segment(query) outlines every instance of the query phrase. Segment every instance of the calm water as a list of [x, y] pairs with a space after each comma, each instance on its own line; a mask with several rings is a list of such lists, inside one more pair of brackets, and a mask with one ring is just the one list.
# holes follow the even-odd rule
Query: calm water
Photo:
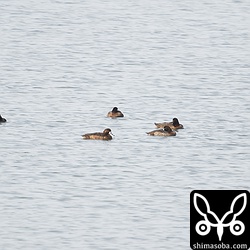
[[[0, 87], [1, 99], [0, 112], [9, 122], [0, 126], [1, 139], [0, 152], [0, 250], [51, 250], [88, 250], [189, 249], [189, 193], [195, 189], [249, 189], [250, 184], [250, 120], [250, 68], [250, 4], [248, 0], [219, 1], [215, 0], [189, 1], [146, 0], [142, 1], [97, 1], [10, 0], [0, 2], [0, 60], [1, 74]], [[154, 122], [170, 121], [175, 116], [186, 128], [178, 132], [177, 137], [159, 138], [147, 136], [145, 132], [154, 130]], [[101, 131], [109, 126], [115, 136], [111, 142], [81, 140], [82, 133]], [[125, 117], [118, 120], [105, 118], [105, 114], [115, 106], [124, 111]]]

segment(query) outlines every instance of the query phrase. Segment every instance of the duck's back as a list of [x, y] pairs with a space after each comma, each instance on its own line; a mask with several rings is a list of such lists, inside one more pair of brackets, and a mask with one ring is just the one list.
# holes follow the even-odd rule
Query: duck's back
[[174, 131], [168, 132], [163, 129], [159, 129], [161, 130], [156, 130], [149, 132], [146, 133], [152, 136], [175, 136], [176, 134], [176, 132]]
[[98, 133], [91, 133], [83, 135], [82, 134], [83, 139], [99, 140], [111, 140], [112, 138], [112, 136], [108, 134], [105, 134], [97, 132]]
[[154, 123], [157, 128], [164, 128], [166, 126], [172, 125], [168, 122], [163, 122], [161, 123]]
[[115, 112], [110, 111], [109, 113], [108, 111], [107, 117], [115, 118], [116, 117], [124, 117], [123, 113], [121, 111]]

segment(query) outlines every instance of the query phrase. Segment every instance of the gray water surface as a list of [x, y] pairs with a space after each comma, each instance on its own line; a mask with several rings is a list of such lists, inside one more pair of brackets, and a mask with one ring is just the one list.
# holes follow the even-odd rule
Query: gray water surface
[[[1, 141], [0, 148], [0, 250], [55, 250], [88, 250], [189, 249], [189, 195], [193, 189], [249, 189], [250, 177], [249, 165], [250, 139], [250, 90], [249, 86], [250, 72], [250, 1], [167, 1], [163, 0], [151, 1], [97, 1], [52, 1], [13, 0], [0, 2], [0, 65], [1, 69], [0, 88], [1, 97], [0, 114], [9, 121], [5, 124], [0, 124]], [[163, 138], [147, 136], [146, 132], [155, 129], [154, 122], [170, 121], [176, 116], [186, 128], [178, 132], [176, 137]], [[84, 133], [100, 131], [109, 127], [115, 135], [113, 141], [84, 141], [80, 136]], [[105, 116], [115, 105], [124, 112], [125, 117], [120, 119], [110, 119]]]

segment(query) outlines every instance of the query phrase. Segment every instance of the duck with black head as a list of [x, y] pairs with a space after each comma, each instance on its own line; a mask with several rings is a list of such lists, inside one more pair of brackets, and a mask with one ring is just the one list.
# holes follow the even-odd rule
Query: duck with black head
[[162, 129], [156, 130], [150, 131], [152, 132], [148, 132], [146, 133], [152, 136], [176, 136], [176, 132], [172, 130], [169, 126], [164, 126], [164, 128]]
[[155, 123], [153, 124], [155, 124], [157, 128], [164, 128], [164, 126], [168, 126], [172, 129], [175, 130], [182, 129], [185, 127], [181, 124], [180, 124], [178, 119], [177, 118], [173, 118], [172, 122]]
[[114, 118], [120, 117], [124, 117], [123, 113], [119, 110], [118, 109], [117, 107], [114, 107], [111, 112], [110, 110], [107, 115], [107, 117]]
[[107, 140], [112, 140], [111, 131], [111, 129], [109, 128], [107, 128], [102, 132], [89, 133], [82, 135], [83, 139], [98, 140], [104, 140], [109, 141]]
[[0, 115], [0, 123], [8, 122], [7, 121], [7, 120]]

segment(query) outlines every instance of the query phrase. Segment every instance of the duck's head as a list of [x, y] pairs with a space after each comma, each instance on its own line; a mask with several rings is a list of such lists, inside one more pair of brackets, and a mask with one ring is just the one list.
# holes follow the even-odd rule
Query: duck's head
[[173, 118], [173, 126], [175, 127], [180, 125], [178, 119], [177, 118]]
[[173, 131], [172, 130], [169, 126], [164, 126], [164, 131], [169, 132], [169, 133]]
[[111, 133], [111, 129], [110, 128], [106, 128], [103, 132], [103, 134], [107, 134], [106, 135], [110, 133]]
[[115, 106], [112, 110], [112, 112], [116, 113], [118, 110], [117, 106], [116, 108]]

